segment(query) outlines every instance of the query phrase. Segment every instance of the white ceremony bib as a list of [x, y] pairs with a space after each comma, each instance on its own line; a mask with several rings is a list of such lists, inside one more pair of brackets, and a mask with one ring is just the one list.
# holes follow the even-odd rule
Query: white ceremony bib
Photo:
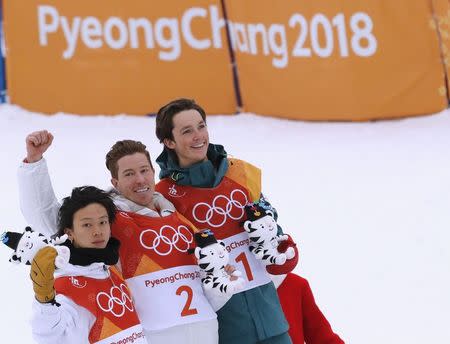
[[243, 290], [248, 290], [269, 283], [271, 280], [266, 271], [265, 267], [260, 260], [256, 259], [253, 253], [248, 249], [251, 242], [246, 231], [224, 239], [223, 240], [226, 245], [226, 248], [230, 256], [229, 264], [235, 266], [237, 270], [241, 271], [243, 276], [242, 276], [247, 282]]
[[201, 321], [211, 320], [216, 318], [216, 314], [207, 300], [203, 292], [200, 276], [200, 268], [196, 265], [187, 265], [166, 269], [134, 277], [126, 280], [134, 300], [136, 310], [143, 326], [146, 331], [162, 330], [174, 326]]

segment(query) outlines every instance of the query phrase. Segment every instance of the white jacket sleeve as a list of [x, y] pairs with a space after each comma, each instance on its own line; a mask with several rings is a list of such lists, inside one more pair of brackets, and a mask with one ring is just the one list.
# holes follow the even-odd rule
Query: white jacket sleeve
[[68, 298], [63, 295], [57, 295], [56, 300], [60, 305], [42, 304], [37, 301], [33, 301], [31, 325], [33, 338], [37, 343], [44, 344], [52, 344], [89, 343], [88, 338], [90, 330], [95, 321], [94, 315], [84, 308], [78, 305]]
[[57, 216], [60, 205], [56, 198], [51, 182], [46, 162], [43, 158], [36, 163], [21, 163], [18, 170], [19, 201], [22, 213], [25, 219], [33, 229], [49, 236], [54, 235], [57, 231]]

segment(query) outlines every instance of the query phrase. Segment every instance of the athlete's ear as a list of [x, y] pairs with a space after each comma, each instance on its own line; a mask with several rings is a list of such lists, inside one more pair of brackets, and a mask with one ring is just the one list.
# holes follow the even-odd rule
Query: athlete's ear
[[172, 140], [168, 138], [167, 138], [163, 140], [164, 145], [168, 148], [170, 149], [174, 149], [175, 147], [175, 142]]
[[115, 187], [113, 188], [117, 188], [118, 182], [118, 180], [114, 178], [111, 178], [111, 184]]
[[73, 229], [67, 228], [64, 231], [64, 233], [68, 235], [68, 239], [71, 241], [73, 241], [74, 238], [73, 235], [74, 232]]

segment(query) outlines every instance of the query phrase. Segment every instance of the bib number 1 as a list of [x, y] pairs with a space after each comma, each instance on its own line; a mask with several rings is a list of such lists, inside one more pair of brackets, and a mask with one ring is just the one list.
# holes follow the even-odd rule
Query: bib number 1
[[248, 281], [252, 281], [254, 279], [249, 263], [245, 252], [241, 252], [238, 256], [236, 256], [235, 260], [237, 263], [241, 262], [244, 267], [244, 268]]

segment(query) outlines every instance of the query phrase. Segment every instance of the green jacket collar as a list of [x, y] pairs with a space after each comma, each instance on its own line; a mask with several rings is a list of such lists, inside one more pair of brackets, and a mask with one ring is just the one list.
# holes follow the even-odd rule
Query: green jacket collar
[[178, 164], [177, 160], [172, 152], [165, 147], [163, 151], [156, 160], [161, 169], [159, 176], [161, 179], [169, 177], [179, 185], [187, 185], [195, 187], [201, 187], [208, 188], [217, 186], [222, 180], [228, 169], [228, 165], [227, 154], [223, 146], [219, 145], [209, 144], [207, 155], [208, 160], [195, 164], [186, 168], [181, 168]]

